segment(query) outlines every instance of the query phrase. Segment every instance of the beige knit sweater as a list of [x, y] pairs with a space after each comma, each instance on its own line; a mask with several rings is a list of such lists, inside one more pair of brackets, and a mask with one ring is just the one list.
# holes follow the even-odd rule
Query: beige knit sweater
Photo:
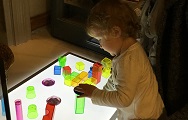
[[124, 51], [118, 56], [113, 59], [112, 74], [108, 81], [103, 90], [98, 89], [94, 90], [93, 94], [91, 99], [93, 104], [95, 104], [103, 106], [108, 106], [117, 108], [118, 112], [118, 120], [142, 119], [156, 119], [161, 115], [164, 105], [160, 95], [158, 91], [158, 84], [156, 80], [156, 78], [149, 61], [146, 54], [141, 45], [137, 42], [131, 46], [125, 51]]

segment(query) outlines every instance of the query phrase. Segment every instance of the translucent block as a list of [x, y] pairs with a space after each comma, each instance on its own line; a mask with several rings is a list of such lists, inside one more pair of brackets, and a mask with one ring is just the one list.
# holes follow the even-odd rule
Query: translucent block
[[42, 120], [53, 120], [53, 117], [55, 109], [55, 105], [49, 104], [47, 104], [46, 107], [45, 111], [45, 115], [44, 115]]
[[15, 100], [15, 103], [16, 115], [17, 120], [23, 120], [23, 115], [22, 108], [22, 104], [20, 99], [16, 99], [18, 100]]
[[6, 116], [5, 106], [3, 97], [1, 100], [2, 113], [2, 116]]
[[97, 79], [93, 77], [90, 78], [88, 78], [85, 82], [84, 80], [84, 84], [88, 84], [96, 86], [97, 82]]
[[61, 75], [61, 66], [54, 66], [54, 75]]
[[68, 66], [64, 66], [63, 69], [63, 74], [64, 76], [72, 74], [71, 73], [71, 68]]
[[38, 116], [37, 106], [34, 104], [32, 104], [28, 106], [28, 112], [27, 117], [30, 119], [36, 119]]
[[81, 81], [84, 81], [88, 79], [88, 73], [84, 71], [82, 71], [78, 76], [80, 80], [81, 78]]
[[72, 85], [71, 86], [75, 87], [79, 85], [80, 82], [81, 84], [81, 79], [77, 77], [72, 80]]
[[111, 73], [111, 69], [107, 68], [103, 68], [102, 75], [105, 79], [106, 78], [110, 77]]
[[74, 71], [71, 73], [72, 78], [73, 77], [75, 77], [79, 75], [80, 74]]
[[31, 99], [35, 98], [36, 96], [35, 90], [34, 86], [28, 86], [26, 92], [26, 98]]
[[71, 86], [72, 84], [72, 79], [74, 79], [70, 76], [72, 75], [68, 75], [64, 77], [64, 84], [68, 86]]
[[76, 100], [75, 107], [75, 114], [83, 114], [84, 113], [85, 105], [85, 98], [84, 97], [82, 98], [77, 98], [77, 94], [76, 96]]
[[112, 64], [112, 63], [111, 59], [110, 59], [106, 57], [103, 59], [102, 58], [101, 64], [102, 64], [104, 68], [111, 68]]
[[84, 63], [80, 61], [81, 62], [76, 62], [76, 69], [80, 71], [85, 69], [85, 64]]
[[60, 66], [63, 67], [66, 65], [66, 56], [60, 56], [59, 58], [58, 56], [58, 61]]

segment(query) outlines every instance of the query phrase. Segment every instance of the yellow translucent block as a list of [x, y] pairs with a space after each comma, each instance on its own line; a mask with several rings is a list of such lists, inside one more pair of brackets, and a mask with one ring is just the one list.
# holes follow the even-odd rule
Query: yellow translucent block
[[72, 81], [70, 80], [64, 80], [64, 84], [68, 86], [71, 86], [72, 85]]
[[87, 80], [82, 83], [86, 84], [91, 84], [93, 83], [89, 80]]
[[104, 68], [102, 72], [102, 76], [105, 78], [108, 78], [111, 74], [111, 69], [105, 68]]
[[76, 62], [76, 69], [80, 71], [85, 69], [85, 64], [84, 63], [80, 61], [81, 62]]
[[111, 68], [112, 64], [112, 63], [111, 59], [110, 59], [106, 57], [103, 59], [102, 58], [101, 64], [102, 64], [104, 68]]
[[82, 83], [93, 85], [96, 85], [97, 83], [97, 79], [92, 77], [90, 78], [89, 78]]
[[68, 76], [65, 76], [64, 80], [64, 84], [68, 86], [71, 86], [72, 82], [72, 78], [73, 79], [70, 75], [66, 75]]

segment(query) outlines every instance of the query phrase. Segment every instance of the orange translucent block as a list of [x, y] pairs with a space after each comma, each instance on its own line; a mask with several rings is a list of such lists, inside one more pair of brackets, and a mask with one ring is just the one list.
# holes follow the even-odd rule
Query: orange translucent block
[[46, 107], [45, 111], [46, 109], [45, 114], [46, 115], [44, 115], [42, 120], [52, 120], [53, 118], [54, 111], [55, 109], [55, 105], [54, 105], [47, 103]]
[[72, 82], [72, 87], [75, 87], [79, 85], [80, 82], [81, 84], [81, 79], [80, 79], [77, 77], [73, 79]]
[[88, 73], [84, 71], [83, 70], [80, 74], [75, 77], [72, 81], [72, 86], [75, 87], [79, 85], [79, 84], [84, 82], [84, 81], [88, 79]]

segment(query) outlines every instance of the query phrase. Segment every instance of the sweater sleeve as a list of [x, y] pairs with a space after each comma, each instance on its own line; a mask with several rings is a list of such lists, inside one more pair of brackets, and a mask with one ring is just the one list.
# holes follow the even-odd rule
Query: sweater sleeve
[[137, 86], [140, 76], [142, 67], [139, 65], [138, 60], [136, 60], [133, 58], [129, 56], [125, 57], [124, 57], [118, 61], [117, 61], [115, 68], [117, 72], [112, 78], [114, 79], [115, 83], [116, 90], [114, 91], [99, 90], [99, 89], [94, 90], [91, 100], [92, 100], [93, 104], [98, 104], [98, 105], [114, 107], [119, 108], [125, 107], [129, 106], [132, 102], [134, 98], [136, 91]]

